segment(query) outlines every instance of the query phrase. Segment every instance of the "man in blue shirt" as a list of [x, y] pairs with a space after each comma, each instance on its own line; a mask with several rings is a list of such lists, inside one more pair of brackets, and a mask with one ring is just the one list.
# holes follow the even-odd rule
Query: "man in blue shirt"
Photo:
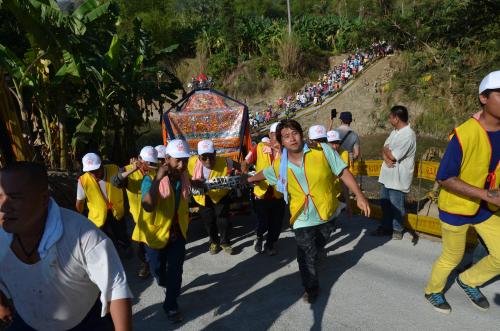
[[450, 273], [462, 260], [465, 248], [467, 231], [471, 225], [484, 241], [490, 254], [456, 277], [456, 282], [464, 291], [471, 303], [480, 310], [486, 310], [490, 307], [488, 301], [478, 288], [500, 273], [500, 198], [499, 194], [500, 170], [500, 71], [490, 73], [484, 78], [479, 87], [479, 99], [482, 110], [455, 129], [440, 165], [436, 179], [441, 184], [438, 207], [441, 221], [443, 249], [441, 255], [435, 263], [425, 291], [425, 297], [433, 305], [434, 309], [442, 313], [451, 313], [451, 308], [444, 296], [444, 288]]

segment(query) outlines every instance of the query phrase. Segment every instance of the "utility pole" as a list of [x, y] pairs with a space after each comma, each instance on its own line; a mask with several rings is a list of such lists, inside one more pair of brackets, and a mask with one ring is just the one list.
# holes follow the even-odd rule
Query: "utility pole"
[[291, 25], [291, 17], [290, 4], [290, 0], [287, 0], [287, 4], [288, 20], [288, 33], [290, 37], [292, 32]]

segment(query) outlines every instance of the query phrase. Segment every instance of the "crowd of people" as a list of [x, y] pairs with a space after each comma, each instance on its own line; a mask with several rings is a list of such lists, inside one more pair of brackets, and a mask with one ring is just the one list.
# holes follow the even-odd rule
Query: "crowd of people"
[[[359, 139], [349, 126], [353, 115], [344, 111], [340, 115], [341, 125], [335, 130], [328, 130], [322, 125], [310, 126], [307, 140], [299, 123], [289, 119], [272, 124], [268, 136], [254, 146], [241, 164], [217, 154], [213, 141], [203, 140], [198, 143], [196, 155], [191, 154], [187, 142], [179, 139], [170, 141], [166, 146], [144, 146], [137, 157], [123, 168], [113, 164], [104, 164], [98, 154], [88, 153], [82, 158], [83, 174], [78, 178], [75, 212], [61, 207], [50, 197], [47, 172], [43, 165], [25, 161], [9, 164], [0, 171], [0, 320], [9, 324], [7, 331], [26, 330], [132, 330], [131, 294], [118, 252], [129, 253], [132, 241], [137, 243], [141, 266], [137, 273], [144, 278], [151, 274], [160, 286], [166, 289], [163, 309], [171, 322], [178, 323], [184, 320], [177, 302], [180, 294], [190, 219], [189, 203], [196, 204], [207, 231], [207, 252], [233, 254], [231, 243], [231, 220], [228, 216], [229, 188], [208, 189], [191, 197], [191, 187], [204, 187], [207, 180], [239, 173], [241, 184], [252, 185], [257, 215], [254, 248], [257, 253], [276, 254], [286, 207], [297, 245], [297, 260], [306, 302], [313, 305], [321, 293], [319, 271], [336, 220], [349, 204], [349, 192], [353, 193], [357, 206], [363, 215], [370, 217], [370, 205], [349, 170], [349, 164], [360, 155]], [[456, 282], [474, 306], [482, 310], [488, 309], [490, 303], [478, 288], [500, 273], [500, 70], [486, 75], [479, 87], [480, 111], [455, 129], [440, 166], [437, 178], [442, 187], [439, 198], [443, 251], [433, 267], [429, 281], [424, 291], [426, 300], [439, 312], [450, 313], [451, 308], [444, 296], [445, 286], [451, 272], [463, 258], [468, 227], [475, 227], [487, 251], [480, 261], [457, 276]], [[395, 241], [403, 238], [404, 199], [413, 178], [416, 137], [409, 124], [408, 109], [399, 105], [391, 108], [387, 119], [394, 129], [381, 148], [384, 162], [380, 173], [382, 218], [381, 226], [371, 234], [377, 236], [391, 236]], [[126, 229], [127, 217], [135, 225], [131, 236]], [[251, 176], [247, 173], [252, 165], [257, 173]], [[87, 208], [87, 217], [82, 215]]]
[[286, 118], [292, 117], [295, 112], [308, 106], [321, 104], [325, 98], [339, 92], [345, 84], [355, 77], [356, 74], [360, 72], [371, 62], [376, 58], [384, 56], [393, 52], [393, 47], [385, 41], [381, 41], [373, 44], [368, 50], [355, 49], [357, 50], [346, 57], [340, 64], [336, 65], [327, 72], [319, 76], [317, 82], [307, 84], [293, 95], [284, 96], [278, 99], [275, 105], [269, 104], [265, 110], [256, 112], [250, 115], [250, 123], [253, 128], [257, 128], [261, 125], [266, 124], [276, 119], [280, 114], [284, 113]]

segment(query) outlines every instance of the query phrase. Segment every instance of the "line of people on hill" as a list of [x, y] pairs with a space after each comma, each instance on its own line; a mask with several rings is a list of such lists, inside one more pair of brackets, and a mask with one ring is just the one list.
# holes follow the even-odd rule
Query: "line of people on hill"
[[[110, 330], [127, 331], [132, 329], [131, 294], [116, 248], [129, 247], [129, 240], [123, 237], [125, 196], [120, 187], [124, 187], [134, 195], [130, 203], [138, 207], [132, 239], [143, 244], [144, 253], [152, 275], [166, 291], [163, 307], [170, 321], [177, 323], [183, 320], [176, 300], [180, 294], [189, 222], [190, 186], [203, 185], [203, 180], [229, 174], [234, 169], [245, 172], [249, 163], [255, 163], [258, 173], [250, 177], [242, 175], [242, 183], [256, 183], [254, 190], [260, 209], [255, 250], [276, 254], [277, 226], [267, 215], [272, 208], [284, 208], [283, 200], [288, 206], [291, 226], [297, 243], [297, 258], [306, 302], [314, 303], [320, 293], [318, 270], [336, 219], [342, 211], [341, 196], [348, 190], [354, 193], [357, 206], [365, 216], [370, 216], [370, 206], [348, 168], [349, 152], [341, 151], [342, 139], [339, 132], [316, 126], [309, 128], [309, 140], [305, 139], [300, 124], [293, 120], [284, 120], [271, 127], [270, 139], [259, 143], [241, 167], [237, 163], [216, 155], [213, 142], [206, 140], [198, 142], [198, 155], [191, 156], [186, 140], [171, 140], [158, 160], [158, 150], [150, 146], [142, 148], [139, 158], [123, 169], [111, 164], [104, 165], [96, 154], [86, 154], [83, 159], [84, 174], [79, 178], [76, 208], [80, 213], [86, 203], [90, 221], [78, 213], [62, 208], [50, 197], [47, 172], [44, 166], [30, 162], [15, 162], [0, 170], [0, 320], [9, 323], [8, 330]], [[426, 300], [439, 312], [450, 313], [451, 307], [444, 297], [444, 289], [450, 274], [463, 257], [468, 229], [474, 226], [485, 246], [488, 255], [456, 277], [456, 282], [474, 306], [481, 310], [489, 309], [488, 301], [479, 288], [500, 273], [500, 70], [486, 76], [478, 87], [481, 110], [454, 130], [439, 169], [437, 179], [442, 188], [439, 199], [443, 251], [433, 266], [429, 281], [424, 291]], [[403, 106], [394, 106], [387, 117], [394, 128], [382, 149], [384, 163], [379, 180], [382, 185], [384, 219], [374, 235], [392, 235], [393, 239], [401, 239], [402, 214], [401, 203], [411, 182], [416, 141], [408, 122], [408, 110]], [[228, 224], [222, 206], [226, 191], [214, 189], [194, 199], [198, 205], [208, 210], [204, 218], [209, 236], [209, 252], [216, 252], [221, 248], [228, 253], [233, 253], [227, 235]]]
[[298, 110], [313, 105], [321, 104], [325, 98], [340, 91], [343, 85], [350, 81], [355, 75], [361, 71], [371, 62], [376, 58], [384, 56], [393, 52], [393, 47], [384, 41], [372, 44], [367, 50], [362, 50], [358, 49], [343, 60], [342, 64], [336, 65], [324, 74], [319, 76], [317, 83], [308, 83], [294, 95], [290, 95], [279, 98], [276, 102], [275, 110], [271, 104], [263, 111], [257, 111], [254, 115], [250, 113], [250, 123], [253, 128], [257, 128], [262, 124], [268, 123], [280, 114], [284, 112], [287, 118], [293, 115]]

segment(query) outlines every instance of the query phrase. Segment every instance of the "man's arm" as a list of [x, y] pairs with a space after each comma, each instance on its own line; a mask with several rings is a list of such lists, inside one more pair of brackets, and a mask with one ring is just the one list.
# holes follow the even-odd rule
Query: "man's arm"
[[139, 168], [141, 164], [137, 159], [133, 158], [131, 159], [130, 160], [130, 165], [132, 165], [132, 167], [130, 170], [117, 173], [116, 175], [112, 176], [111, 180], [111, 184], [116, 187], [121, 188], [123, 188], [127, 186], [127, 182], [128, 176], [137, 171]]
[[[164, 164], [158, 168], [157, 174], [150, 187], [147, 193], [143, 193], [142, 206], [146, 212], [152, 212], [156, 206], [157, 202], [158, 202], [159, 188], [160, 181], [167, 175], [168, 171], [168, 166]], [[140, 189], [144, 192], [144, 190]], [[147, 177], [144, 178], [147, 179]]]
[[77, 212], [82, 213], [83, 213], [85, 204], [85, 199], [83, 200], [79, 200], [77, 199], [76, 201], [75, 208]]
[[388, 145], [385, 145], [383, 149], [383, 156], [389, 160], [389, 161], [393, 162], [397, 162], [397, 160], [392, 153], [392, 152]]
[[142, 206], [146, 212], [152, 212], [157, 204], [159, 192], [159, 186], [160, 180], [156, 178], [155, 179], [151, 184], [149, 191], [145, 194], [144, 195], [142, 199]]
[[248, 182], [250, 183], [262, 181], [266, 179], [266, 177], [264, 175], [263, 171], [261, 171], [254, 176], [248, 177]]
[[127, 298], [123, 299], [119, 299], [110, 301], [109, 309], [113, 322], [115, 330], [118, 331], [128, 331], [132, 330], [132, 314], [131, 303], [130, 299]]
[[77, 184], [76, 199], [75, 208], [77, 212], [82, 213], [83, 213], [85, 205], [86, 195], [81, 182], [81, 180], [79, 177]]
[[13, 314], [13, 310], [8, 298], [5, 295], [1, 290], [0, 292], [0, 321], [1, 321], [8, 324], [12, 321]]
[[391, 168], [395, 167], [395, 164], [396, 162], [388, 146], [384, 146], [384, 147], [382, 150], [382, 156], [383, 160], [387, 167]]
[[478, 188], [467, 183], [463, 181], [457, 177], [451, 177], [445, 180], [438, 180], [438, 183], [443, 187], [455, 193], [472, 198], [476, 199], [480, 199], [500, 207], [500, 196], [498, 190], [489, 190]]
[[353, 147], [353, 160], [357, 160], [360, 156], [360, 148], [359, 144], [355, 144]]

